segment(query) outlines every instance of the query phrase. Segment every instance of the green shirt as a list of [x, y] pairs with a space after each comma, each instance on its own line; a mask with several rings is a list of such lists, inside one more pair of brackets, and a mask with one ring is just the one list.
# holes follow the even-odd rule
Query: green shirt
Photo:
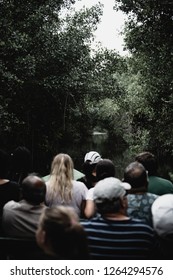
[[154, 176], [149, 176], [149, 179], [148, 192], [153, 193], [159, 195], [161, 195], [169, 193], [173, 193], [173, 186], [172, 182], [166, 179], [160, 177]]

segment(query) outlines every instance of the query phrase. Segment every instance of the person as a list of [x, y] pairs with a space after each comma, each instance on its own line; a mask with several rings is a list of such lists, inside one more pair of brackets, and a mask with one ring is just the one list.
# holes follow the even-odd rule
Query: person
[[73, 162], [71, 157], [67, 154], [60, 153], [55, 156], [52, 162], [51, 167], [50, 177], [46, 183], [47, 188], [46, 199], [46, 205], [50, 207], [60, 205], [65, 205], [73, 207], [78, 215], [78, 216], [82, 217], [84, 214], [84, 210], [86, 201], [86, 197], [88, 190], [84, 183], [73, 180]]
[[8, 179], [9, 165], [9, 157], [8, 153], [3, 150], [0, 150], [0, 221], [1, 219], [4, 205], [10, 200], [19, 201], [20, 195], [20, 189], [19, 184], [15, 182]]
[[5, 236], [14, 237], [20, 237], [31, 238], [35, 237], [35, 233], [38, 225], [38, 221], [41, 214], [44, 208], [46, 207], [44, 203], [46, 191], [46, 187], [45, 183], [41, 178], [34, 174], [31, 174], [25, 178], [22, 182], [21, 186], [22, 194], [22, 198], [18, 203], [12, 200], [5, 204], [3, 209], [2, 224], [2, 228]]
[[45, 255], [45, 258], [52, 259], [89, 259], [89, 255], [87, 239], [86, 234], [83, 227], [79, 222], [78, 217], [73, 208], [66, 206], [53, 206], [55, 207], [48, 208], [44, 210], [40, 218], [38, 228], [36, 233], [36, 237], [37, 243], [43, 251]]
[[148, 192], [153, 193], [157, 195], [161, 195], [169, 193], [173, 193], [173, 185], [171, 181], [161, 177], [159, 177], [157, 173], [158, 169], [158, 164], [155, 155], [150, 152], [146, 151], [143, 152], [138, 154], [135, 158], [135, 160], [141, 163], [145, 167], [148, 172], [148, 177], [149, 181], [148, 188]]
[[163, 256], [164, 259], [173, 259], [173, 194], [165, 194], [161, 196], [156, 200], [154, 202], [151, 209], [152, 213], [153, 225], [154, 229], [157, 234], [159, 238], [160, 246]]
[[[96, 167], [95, 169], [97, 181], [99, 181], [108, 177], [115, 177], [115, 166], [113, 162], [109, 159], [103, 159], [98, 162]], [[94, 187], [93, 187], [88, 190], [88, 192], [86, 202], [85, 213], [85, 217], [89, 219], [89, 218], [93, 217], [96, 213], [95, 202], [94, 204], [93, 195]]]
[[86, 153], [84, 159], [83, 169], [82, 171], [86, 175], [79, 180], [84, 183], [87, 187], [89, 189], [93, 187], [97, 183], [96, 172], [96, 167], [99, 161], [100, 162], [102, 160], [101, 156], [98, 152], [94, 151], [91, 151]]
[[151, 259], [157, 257], [158, 251], [153, 229], [148, 225], [140, 220], [128, 217], [127, 212], [128, 203], [127, 194], [131, 187], [129, 184], [123, 182], [116, 178], [110, 177], [98, 182], [94, 188], [94, 199], [99, 215], [89, 220], [80, 221], [87, 233], [89, 250], [92, 259], [116, 260], [123, 259]]
[[132, 187], [129, 193], [127, 198], [128, 200], [128, 208], [127, 212], [130, 217], [141, 219], [143, 220], [151, 226], [152, 226], [152, 220], [151, 207], [153, 203], [158, 197], [157, 195], [148, 192], [148, 179], [147, 172], [144, 166], [138, 162], [137, 161], [131, 163], [125, 168], [123, 181], [129, 183]]
[[11, 169], [11, 174], [10, 176], [11, 180], [15, 181], [20, 184], [22, 183], [23, 179], [29, 175], [31, 173], [32, 169], [32, 158], [30, 150], [24, 146], [18, 146], [11, 154], [11, 165], [12, 165]]

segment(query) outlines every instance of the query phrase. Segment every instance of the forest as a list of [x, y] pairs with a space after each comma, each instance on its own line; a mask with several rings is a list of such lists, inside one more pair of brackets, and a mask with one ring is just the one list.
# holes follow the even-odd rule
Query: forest
[[142, 150], [149, 150], [156, 154], [159, 159], [167, 158], [171, 161], [173, 157], [172, 117], [173, 112], [173, 3], [169, 0], [115, 0], [114, 9], [120, 10], [127, 14], [128, 18], [124, 29], [125, 47], [128, 52], [128, 56], [122, 56], [117, 52], [101, 47], [96, 50], [92, 49], [93, 32], [97, 29], [102, 13], [102, 5], [98, 4], [89, 9], [85, 8], [77, 12], [73, 11], [75, 0], [17, 0], [1, 0], [0, 5], [0, 142], [0, 148], [10, 151], [20, 145], [28, 147], [32, 152], [35, 169], [44, 170], [44, 163], [49, 156], [59, 151], [64, 140], [77, 145], [92, 134], [93, 130], [105, 131], [114, 141], [120, 141], [127, 146], [130, 155]]

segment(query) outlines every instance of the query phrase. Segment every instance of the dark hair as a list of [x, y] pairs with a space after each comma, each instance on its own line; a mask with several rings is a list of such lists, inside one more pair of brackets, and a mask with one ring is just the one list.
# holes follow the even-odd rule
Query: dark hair
[[86, 233], [82, 225], [78, 222], [75, 214], [74, 214], [72, 209], [66, 206], [58, 206], [56, 207], [46, 208], [43, 213], [41, 217], [41, 222], [40, 220], [41, 227], [46, 233], [46, 238], [48, 242], [51, 246], [53, 253], [61, 259], [87, 259], [89, 258], [87, 238]]
[[143, 152], [139, 154], [135, 157], [135, 160], [141, 163], [145, 168], [148, 172], [149, 177], [150, 176], [154, 175], [153, 176], [157, 174], [158, 165], [155, 155], [150, 152], [146, 152], [148, 151], [144, 152]]
[[34, 174], [31, 174], [25, 178], [22, 182], [21, 186], [22, 194], [22, 198], [33, 204], [37, 205], [45, 201], [46, 189], [46, 185], [44, 181], [41, 178]]
[[110, 199], [104, 199], [103, 201], [99, 201], [95, 200], [96, 208], [97, 208], [97, 212], [102, 215], [109, 213], [115, 213], [119, 212], [121, 205], [120, 198], [116, 199], [108, 200]]
[[147, 173], [145, 167], [140, 163], [136, 161], [131, 163], [125, 168], [124, 175], [124, 182], [126, 182], [130, 184], [132, 188], [139, 188], [146, 187], [147, 185]]
[[21, 172], [29, 172], [31, 171], [32, 159], [31, 153], [27, 148], [23, 146], [18, 146], [20, 147], [17, 147], [11, 155], [12, 155], [12, 159], [13, 167], [16, 171]]
[[98, 181], [102, 180], [109, 177], [115, 177], [116, 172], [115, 170], [115, 166], [113, 162], [109, 159], [102, 159], [104, 160], [99, 161], [96, 167], [96, 176]]
[[94, 185], [92, 184], [97, 182], [97, 180], [96, 175], [95, 177], [92, 173], [95, 171], [96, 167], [96, 165], [99, 163], [90, 164], [90, 160], [89, 162], [88, 160], [84, 162], [82, 170], [85, 175], [86, 181], [86, 183], [85, 183], [88, 188], [90, 188]]
[[9, 167], [9, 157], [8, 152], [7, 154], [4, 150], [0, 150], [0, 177], [1, 179], [5, 179], [8, 175]]

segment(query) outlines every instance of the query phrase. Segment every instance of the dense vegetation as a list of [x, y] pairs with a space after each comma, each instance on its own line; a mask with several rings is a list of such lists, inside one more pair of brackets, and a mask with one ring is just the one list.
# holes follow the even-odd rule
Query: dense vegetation
[[141, 1], [115, 0], [115, 7], [130, 15], [124, 31], [126, 46], [129, 52], [129, 57], [122, 57], [114, 51], [101, 48], [97, 50], [91, 50], [91, 43], [93, 39], [93, 31], [97, 28], [102, 12], [102, 6], [98, 5], [89, 9], [84, 9], [78, 12], [72, 12], [74, 0], [11, 1], [3, 0], [0, 4], [0, 89], [0, 147], [10, 150], [19, 145], [25, 145], [31, 150], [38, 165], [44, 164], [43, 155], [56, 153], [64, 141], [78, 143], [90, 135], [94, 128], [105, 130], [114, 140], [119, 139], [127, 144], [130, 150], [136, 152], [143, 149], [153, 150], [157, 155], [172, 155], [173, 139], [171, 135], [172, 130], [173, 76], [173, 21], [172, 16], [173, 4], [169, 1], [153, 0]]

